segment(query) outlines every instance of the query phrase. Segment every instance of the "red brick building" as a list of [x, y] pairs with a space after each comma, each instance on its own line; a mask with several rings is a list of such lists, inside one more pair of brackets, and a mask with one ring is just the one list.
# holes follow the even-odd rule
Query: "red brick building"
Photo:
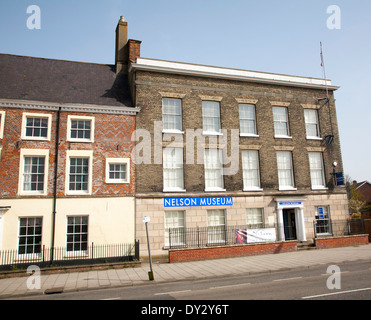
[[21, 260], [23, 254], [39, 254], [42, 246], [64, 248], [67, 253], [86, 253], [90, 244], [106, 244], [133, 243], [135, 239], [135, 167], [130, 156], [134, 145], [131, 136], [135, 129], [135, 117], [139, 109], [133, 106], [126, 71], [119, 69], [120, 65], [106, 65], [0, 54], [0, 220], [0, 250], [17, 250]]

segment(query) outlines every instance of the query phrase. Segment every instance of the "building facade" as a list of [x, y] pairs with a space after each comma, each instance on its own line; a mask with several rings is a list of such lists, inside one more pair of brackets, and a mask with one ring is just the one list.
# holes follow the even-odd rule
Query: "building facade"
[[130, 156], [134, 145], [130, 138], [135, 129], [135, 116], [139, 110], [132, 106], [127, 77], [115, 71], [115, 66], [37, 58], [0, 54], [0, 65], [2, 82], [0, 92], [0, 187], [0, 250], [16, 250], [20, 262], [23, 256], [40, 256], [41, 248], [61, 248], [66, 254], [87, 254], [90, 244], [102, 245], [135, 243], [135, 167]]
[[[137, 147], [136, 172], [136, 234], [142, 245], [142, 255], [146, 255], [146, 237], [142, 218], [147, 215], [152, 220], [148, 225], [153, 255], [166, 255], [171, 241], [186, 246], [187, 239], [169, 239], [169, 232], [189, 228], [207, 228], [213, 230], [230, 226], [253, 225], [257, 228], [274, 228], [272, 241], [296, 240], [302, 242], [314, 240], [314, 223], [324, 219], [343, 220], [347, 217], [347, 196], [342, 181], [342, 161], [333, 92], [338, 89], [327, 80], [264, 73], [142, 58], [138, 57], [130, 66], [130, 78], [135, 89], [135, 104], [142, 109], [136, 120]], [[223, 235], [214, 239], [210, 236], [209, 242], [223, 242]], [[320, 232], [326, 234], [331, 231], [326, 227]]]
[[[126, 22], [121, 17], [116, 30], [115, 65], [105, 65], [0, 54], [0, 201], [0, 250], [17, 250], [20, 257], [25, 253], [39, 254], [41, 246], [65, 248], [66, 253], [82, 253], [90, 243], [109, 244], [140, 241], [141, 256], [148, 256], [146, 231], [144, 221], [148, 221], [150, 245], [153, 256], [167, 256], [170, 245], [187, 245], [186, 237], [172, 238], [171, 231], [184, 232], [190, 228], [205, 228], [210, 231], [209, 244], [223, 243], [223, 231], [227, 226], [242, 229], [266, 230], [266, 241], [310, 241], [317, 233], [331, 234], [328, 221], [344, 220], [348, 215], [347, 194], [342, 182], [342, 161], [334, 98], [334, 93], [338, 88], [326, 80], [142, 58], [140, 52], [141, 41], [128, 39]], [[322, 226], [315, 233], [314, 224]]]

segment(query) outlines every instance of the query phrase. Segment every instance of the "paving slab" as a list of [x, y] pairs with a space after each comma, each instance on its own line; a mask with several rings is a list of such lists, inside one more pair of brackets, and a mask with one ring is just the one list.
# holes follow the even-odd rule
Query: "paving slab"
[[362, 260], [371, 262], [371, 244], [362, 246], [302, 251], [286, 253], [212, 260], [172, 263], [153, 264], [154, 281], [150, 281], [148, 275], [150, 268], [149, 264], [144, 264], [140, 267], [132, 268], [86, 271], [58, 274], [41, 275], [40, 281], [41, 287], [37, 289], [28, 288], [27, 277], [19, 277], [0, 279], [0, 299], [33, 294], [44, 294], [46, 290], [54, 290], [70, 291], [122, 286], [130, 286], [149, 283], [159, 283], [169, 281], [179, 281], [193, 279], [198, 279], [259, 273], [299, 268], [306, 268], [323, 264], [334, 264]]

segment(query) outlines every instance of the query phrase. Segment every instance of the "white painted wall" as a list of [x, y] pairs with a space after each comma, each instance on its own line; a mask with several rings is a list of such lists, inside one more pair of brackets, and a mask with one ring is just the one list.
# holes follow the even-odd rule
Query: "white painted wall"
[[[69, 198], [57, 200], [57, 211], [55, 223], [56, 227], [55, 236], [55, 247], [65, 247], [66, 243], [67, 216], [80, 215], [89, 215], [89, 221], [88, 242], [96, 244], [108, 244], [133, 243], [135, 239], [135, 202], [134, 197], [106, 197], [102, 198]], [[42, 244], [48, 247], [51, 245], [52, 225], [53, 199], [26, 199], [0, 200], [0, 206], [12, 206], [3, 216], [2, 235], [1, 243], [3, 244], [1, 250], [13, 250], [18, 248], [19, 217], [43, 217], [43, 225]]]

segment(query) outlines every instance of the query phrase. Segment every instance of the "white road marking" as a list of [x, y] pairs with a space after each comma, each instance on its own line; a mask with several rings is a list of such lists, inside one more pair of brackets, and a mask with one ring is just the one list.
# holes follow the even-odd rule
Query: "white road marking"
[[184, 290], [180, 291], [166, 292], [160, 293], [156, 293], [153, 295], [164, 295], [171, 294], [180, 293], [189, 292], [192, 290]]
[[243, 284], [227, 285], [225, 286], [211, 287], [208, 289], [214, 289], [227, 288], [241, 286], [250, 285], [250, 283], [243, 283]]
[[278, 282], [279, 281], [294, 280], [301, 279], [304, 277], [294, 277], [292, 278], [285, 278], [273, 280], [273, 281]]
[[371, 290], [371, 288], [361, 288], [363, 289], [358, 289], [343, 291], [336, 292], [324, 294], [315, 295], [311, 296], [302, 297], [302, 299], [310, 299], [320, 297], [330, 296], [335, 295], [345, 294], [349, 293], [365, 291]]

